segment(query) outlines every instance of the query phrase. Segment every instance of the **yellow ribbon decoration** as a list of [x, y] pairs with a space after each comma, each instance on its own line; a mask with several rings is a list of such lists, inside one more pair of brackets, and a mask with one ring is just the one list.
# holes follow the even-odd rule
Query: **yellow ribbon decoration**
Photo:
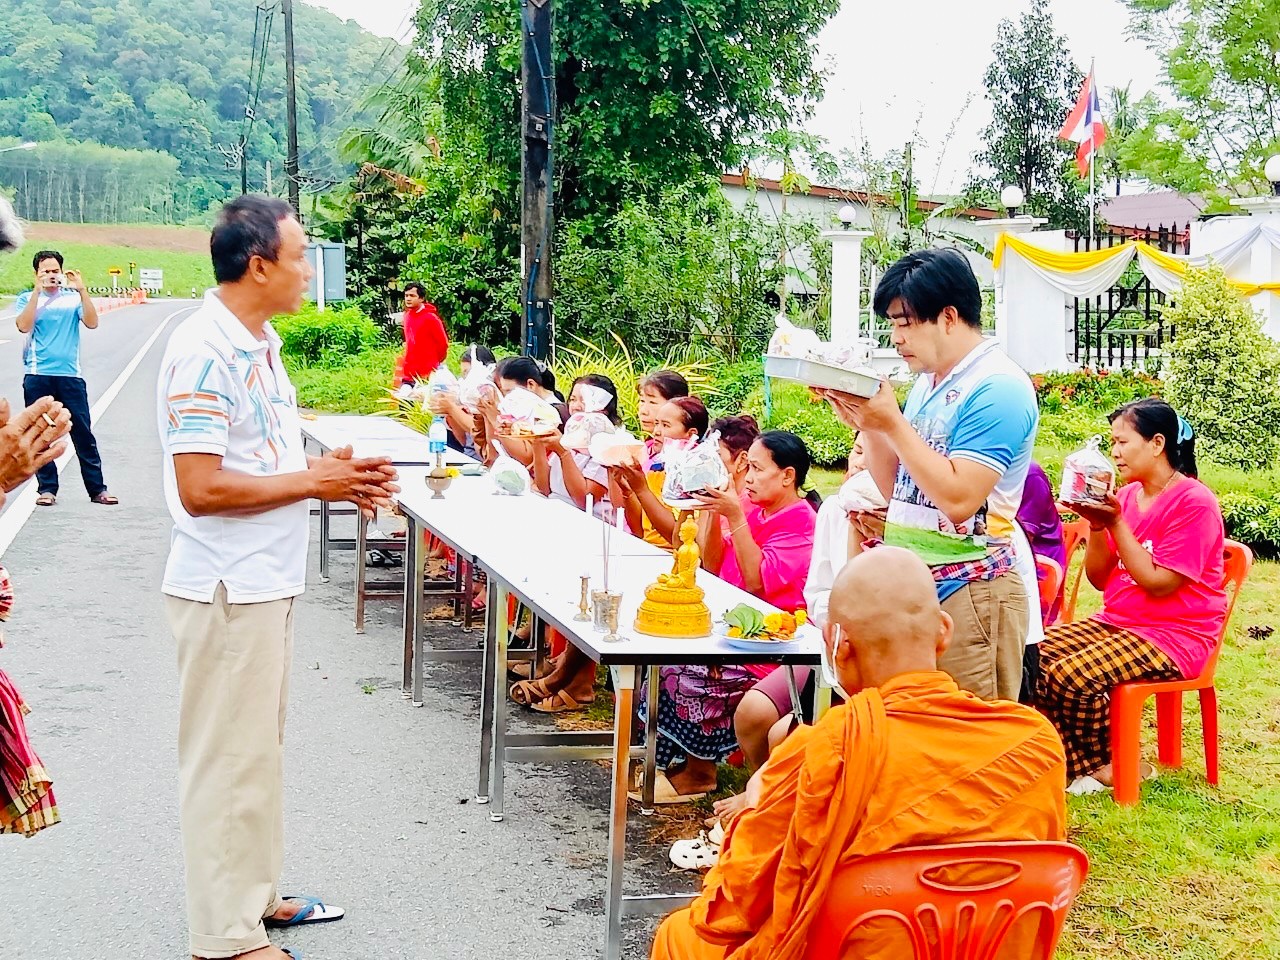
[[[1006, 250], [1012, 251], [1034, 265], [1050, 272], [1069, 274], [1085, 272], [1117, 256], [1126, 255], [1133, 249], [1148, 257], [1159, 266], [1180, 277], [1185, 275], [1190, 266], [1186, 260], [1161, 250], [1146, 241], [1130, 240], [1116, 246], [1088, 251], [1062, 253], [1046, 250], [1014, 235], [1002, 234], [997, 239], [993, 260], [993, 267], [1000, 270]], [[1280, 294], [1280, 281], [1257, 284], [1229, 279], [1232, 286], [1248, 298], [1264, 292]]]

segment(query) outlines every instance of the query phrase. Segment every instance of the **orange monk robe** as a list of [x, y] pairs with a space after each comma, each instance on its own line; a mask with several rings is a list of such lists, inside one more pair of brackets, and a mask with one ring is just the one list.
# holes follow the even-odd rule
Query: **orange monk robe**
[[[901, 847], [978, 841], [1059, 840], [1065, 836], [1065, 756], [1055, 729], [1038, 712], [1008, 701], [987, 702], [961, 690], [945, 672], [900, 675], [880, 688], [863, 691], [830, 712], [814, 727], [801, 727], [773, 752], [763, 771], [759, 803], [730, 823], [717, 866], [707, 874], [702, 893], [691, 906], [668, 917], [656, 936], [651, 960], [802, 960], [809, 927], [822, 905], [836, 867], [852, 859]], [[894, 956], [869, 946], [869, 956]]]

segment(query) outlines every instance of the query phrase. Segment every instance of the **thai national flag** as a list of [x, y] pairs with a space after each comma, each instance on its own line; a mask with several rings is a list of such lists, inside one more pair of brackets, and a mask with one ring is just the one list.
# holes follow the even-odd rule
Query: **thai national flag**
[[1060, 139], [1078, 144], [1076, 155], [1079, 173], [1083, 177], [1088, 173], [1092, 156], [1106, 142], [1107, 132], [1101, 114], [1101, 109], [1093, 76], [1091, 72], [1085, 80], [1079, 98], [1059, 133]]

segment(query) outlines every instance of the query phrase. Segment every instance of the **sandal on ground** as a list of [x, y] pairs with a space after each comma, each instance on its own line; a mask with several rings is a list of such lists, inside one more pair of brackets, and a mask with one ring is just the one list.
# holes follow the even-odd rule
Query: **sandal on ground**
[[533, 711], [550, 714], [568, 712], [583, 709], [593, 703], [595, 698], [594, 693], [591, 698], [580, 701], [576, 699], [565, 690], [554, 691], [549, 697], [529, 705]]
[[92, 503], [104, 505], [117, 505], [119, 502], [118, 498], [104, 491], [90, 498]]
[[532, 680], [522, 680], [512, 685], [509, 691], [510, 700], [523, 706], [530, 706], [535, 703], [551, 698], [554, 694], [544, 683], [543, 678]]
[[37, 506], [51, 506], [55, 505], [57, 500], [56, 495], [49, 493], [43, 493], [38, 496], [35, 502]]
[[281, 897], [286, 901], [303, 901], [303, 906], [294, 916], [287, 920], [280, 920], [270, 917], [264, 918], [264, 925], [269, 928], [291, 927], [307, 924], [332, 922], [342, 919], [346, 913], [342, 908], [327, 905], [319, 898], [293, 895]]
[[[654, 804], [659, 805], [670, 805], [687, 803], [702, 799], [707, 796], [706, 792], [686, 795], [678, 793], [664, 772], [658, 771], [655, 778], [654, 789]], [[628, 796], [632, 799], [643, 802], [643, 783], [640, 782], [637, 790], [629, 792]]]
[[701, 831], [696, 839], [685, 839], [674, 841], [668, 856], [675, 867], [687, 870], [704, 870], [716, 865], [724, 838], [724, 833], [718, 823], [712, 831]]

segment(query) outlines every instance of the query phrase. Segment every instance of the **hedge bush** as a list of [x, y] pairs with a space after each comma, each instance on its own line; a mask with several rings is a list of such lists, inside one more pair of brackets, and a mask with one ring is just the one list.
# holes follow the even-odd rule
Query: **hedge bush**
[[278, 317], [273, 320], [273, 325], [283, 342], [282, 353], [300, 365], [311, 366], [341, 367], [348, 364], [360, 353], [386, 345], [386, 339], [377, 324], [356, 307], [319, 311], [314, 304], [308, 303], [296, 314]]
[[763, 385], [753, 390], [746, 400], [743, 409], [757, 418], [763, 429], [785, 430], [796, 434], [804, 440], [814, 463], [826, 467], [844, 467], [854, 439], [852, 431], [836, 417], [827, 402], [813, 400], [807, 388], [799, 384], [776, 381], [770, 381], [769, 416], [765, 415], [765, 389]]

